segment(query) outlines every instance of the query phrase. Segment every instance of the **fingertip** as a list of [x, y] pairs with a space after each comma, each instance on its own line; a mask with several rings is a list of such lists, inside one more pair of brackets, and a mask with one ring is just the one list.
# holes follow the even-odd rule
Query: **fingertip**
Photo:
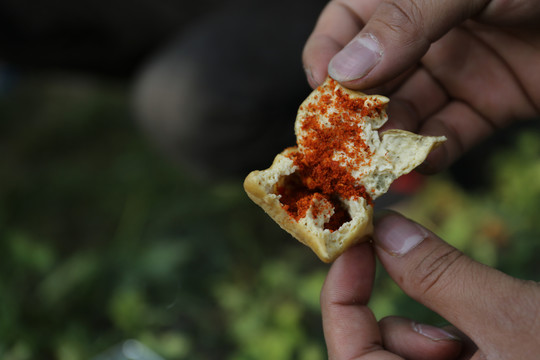
[[384, 344], [386, 349], [405, 358], [422, 360], [426, 359], [454, 359], [460, 354], [462, 347], [461, 339], [452, 332], [445, 329], [426, 324], [422, 324], [406, 318], [395, 316], [390, 316], [380, 320], [379, 323]]
[[370, 296], [374, 278], [375, 268], [375, 256], [374, 251], [370, 243], [366, 241], [358, 244], [350, 248], [337, 258], [332, 265], [324, 284], [321, 294], [321, 301], [337, 302], [342, 304], [353, 303], [367, 303]]
[[308, 40], [304, 47], [302, 56], [304, 71], [305, 71], [307, 80], [312, 88], [316, 88], [324, 82], [328, 75], [328, 64], [335, 54], [338, 53], [341, 48], [339, 44], [330, 38], [326, 36], [312, 35]]
[[366, 240], [352, 246], [339, 256], [333, 263], [330, 271], [339, 272], [348, 272], [354, 271], [355, 273], [362, 274], [369, 269], [371, 264], [374, 263], [375, 253], [370, 241], [367, 238]]
[[347, 260], [341, 260], [345, 261], [360, 262], [366, 260], [365, 257], [374, 252], [370, 243], [370, 238], [366, 237], [360, 242], [352, 246], [343, 253], [339, 258], [347, 259], [345, 258], [352, 258]]
[[395, 212], [383, 211], [385, 212], [379, 212], [374, 220], [374, 233], [375, 245], [393, 257], [402, 257], [417, 247], [422, 242], [429, 237], [428, 231], [416, 223]]
[[461, 341], [461, 339], [456, 335], [448, 331], [443, 328], [436, 327], [431, 325], [413, 322], [412, 327], [415, 332], [423, 336], [428, 339], [436, 342], [441, 341]]
[[326, 76], [325, 74], [320, 71], [314, 72], [311, 67], [307, 66], [303, 68], [306, 76], [306, 78], [311, 88], [314, 89], [316, 88], [323, 83]]

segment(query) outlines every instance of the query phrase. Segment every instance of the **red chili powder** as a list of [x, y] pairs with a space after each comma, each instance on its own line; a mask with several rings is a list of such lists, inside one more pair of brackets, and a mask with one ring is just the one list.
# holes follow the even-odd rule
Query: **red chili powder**
[[[366, 106], [365, 99], [352, 98], [341, 89], [337, 89], [334, 97], [325, 93], [319, 96], [316, 103], [308, 103], [302, 109], [309, 114], [303, 121], [301, 127], [304, 136], [298, 139], [298, 143], [304, 151], [289, 155], [298, 169], [295, 176], [291, 176], [278, 190], [283, 208], [296, 220], [304, 217], [312, 203], [314, 196], [323, 196], [333, 205], [335, 213], [325, 227], [333, 231], [338, 229], [345, 222], [350, 221], [350, 216], [339, 200], [363, 197], [372, 205], [372, 200], [363, 185], [357, 184], [350, 171], [370, 163], [372, 154], [369, 147], [361, 136], [364, 116], [379, 116], [385, 104], [375, 104], [371, 106]], [[342, 153], [348, 158], [345, 167], [333, 159], [335, 152]], [[326, 116], [329, 122], [328, 126], [320, 123], [318, 116]], [[313, 209], [314, 214], [322, 209]], [[334, 88], [336, 83], [332, 82], [330, 86]], [[331, 106], [335, 110], [329, 114]]]
[[278, 187], [278, 192], [281, 196], [280, 201], [283, 207], [289, 214], [293, 218], [297, 221], [304, 217], [315, 199], [321, 200], [325, 199], [329, 202], [319, 201], [316, 206], [312, 206], [312, 215], [315, 219], [321, 212], [329, 210], [325, 206], [333, 206], [334, 212], [329, 221], [325, 224], [324, 228], [333, 231], [337, 230], [342, 224], [351, 220], [351, 217], [338, 198], [335, 196], [324, 194], [317, 190], [312, 190], [303, 184], [303, 179], [299, 176], [294, 174], [286, 178], [283, 184]]

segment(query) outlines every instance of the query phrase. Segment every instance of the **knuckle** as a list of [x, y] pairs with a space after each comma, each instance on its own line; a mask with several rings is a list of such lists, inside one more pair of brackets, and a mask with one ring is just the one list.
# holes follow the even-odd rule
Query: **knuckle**
[[412, 271], [410, 280], [411, 284], [416, 290], [419, 296], [427, 296], [440, 291], [446, 287], [453, 278], [453, 274], [457, 270], [458, 260], [464, 255], [458, 250], [445, 244], [437, 247], [423, 259]]
[[382, 17], [378, 17], [375, 21], [381, 22], [383, 26], [400, 38], [403, 38], [404, 34], [409, 42], [425, 41], [424, 28], [424, 22], [425, 18], [423, 9], [412, 0], [397, 1], [395, 0], [390, 0], [382, 2], [379, 9], [381, 11]]

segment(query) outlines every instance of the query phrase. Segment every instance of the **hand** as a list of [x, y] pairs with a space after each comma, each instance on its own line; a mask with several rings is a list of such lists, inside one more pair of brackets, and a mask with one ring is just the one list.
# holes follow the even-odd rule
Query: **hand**
[[409, 296], [435, 311], [455, 326], [444, 329], [416, 323], [408, 319], [397, 317], [389, 317], [377, 322], [373, 314], [367, 306], [374, 278], [375, 264], [373, 247], [367, 242], [350, 249], [339, 257], [332, 266], [322, 289], [321, 300], [324, 332], [330, 360], [371, 359], [383, 360], [406, 359], [416, 360], [431, 359], [511, 359], [530, 360], [537, 359], [540, 352], [540, 287], [538, 283], [518, 280], [474, 261], [440, 239], [431, 232], [395, 213], [389, 213], [376, 221], [374, 237], [375, 253], [391, 277]]
[[414, 0], [332, 0], [324, 10], [304, 49], [303, 60], [309, 82], [314, 87], [320, 84], [328, 73], [346, 87], [390, 95], [392, 100], [389, 107], [390, 120], [387, 127], [400, 128], [423, 134], [446, 135], [449, 141], [434, 151], [423, 166], [424, 172], [434, 172], [446, 167], [465, 151], [495, 130], [517, 119], [534, 117], [540, 113], [540, 1], [466, 0], [442, 1]]

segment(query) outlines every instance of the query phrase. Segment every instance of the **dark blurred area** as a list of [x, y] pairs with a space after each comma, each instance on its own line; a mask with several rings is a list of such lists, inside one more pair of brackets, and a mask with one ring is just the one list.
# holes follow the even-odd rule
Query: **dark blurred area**
[[37, 69], [58, 69], [80, 71], [124, 77], [132, 75], [142, 61], [166, 42], [169, 38], [200, 17], [224, 3], [220, 1], [211, 0], [189, 1], [161, 0], [143, 0], [77, 1], [55, 0], [45, 2], [36, 0], [1, 0], [0, 5], [0, 58], [9, 63], [16, 64], [22, 68]]
[[187, 28], [145, 64], [138, 78], [135, 90], [135, 107], [140, 123], [156, 144], [175, 160], [199, 175], [209, 178], [233, 176], [238, 179], [252, 169], [267, 167], [277, 152], [295, 143], [293, 128], [297, 107], [310, 91], [302, 68], [301, 57], [302, 48], [323, 5], [322, 0], [279, 1], [268, 2], [233, 2], [214, 11]]
[[296, 108], [309, 90], [301, 65], [301, 50], [324, 4], [322, 0], [274, 1], [270, 2], [236, 0], [221, 2], [206, 0], [193, 2], [165, 0], [151, 1], [56, 1], [49, 2], [12, 0], [0, 2], [0, 59], [21, 71], [52, 70], [72, 71], [123, 79], [134, 83], [134, 116], [159, 149], [176, 162], [205, 178], [226, 177], [240, 177], [252, 168], [266, 167], [276, 152], [294, 143], [292, 128]]

